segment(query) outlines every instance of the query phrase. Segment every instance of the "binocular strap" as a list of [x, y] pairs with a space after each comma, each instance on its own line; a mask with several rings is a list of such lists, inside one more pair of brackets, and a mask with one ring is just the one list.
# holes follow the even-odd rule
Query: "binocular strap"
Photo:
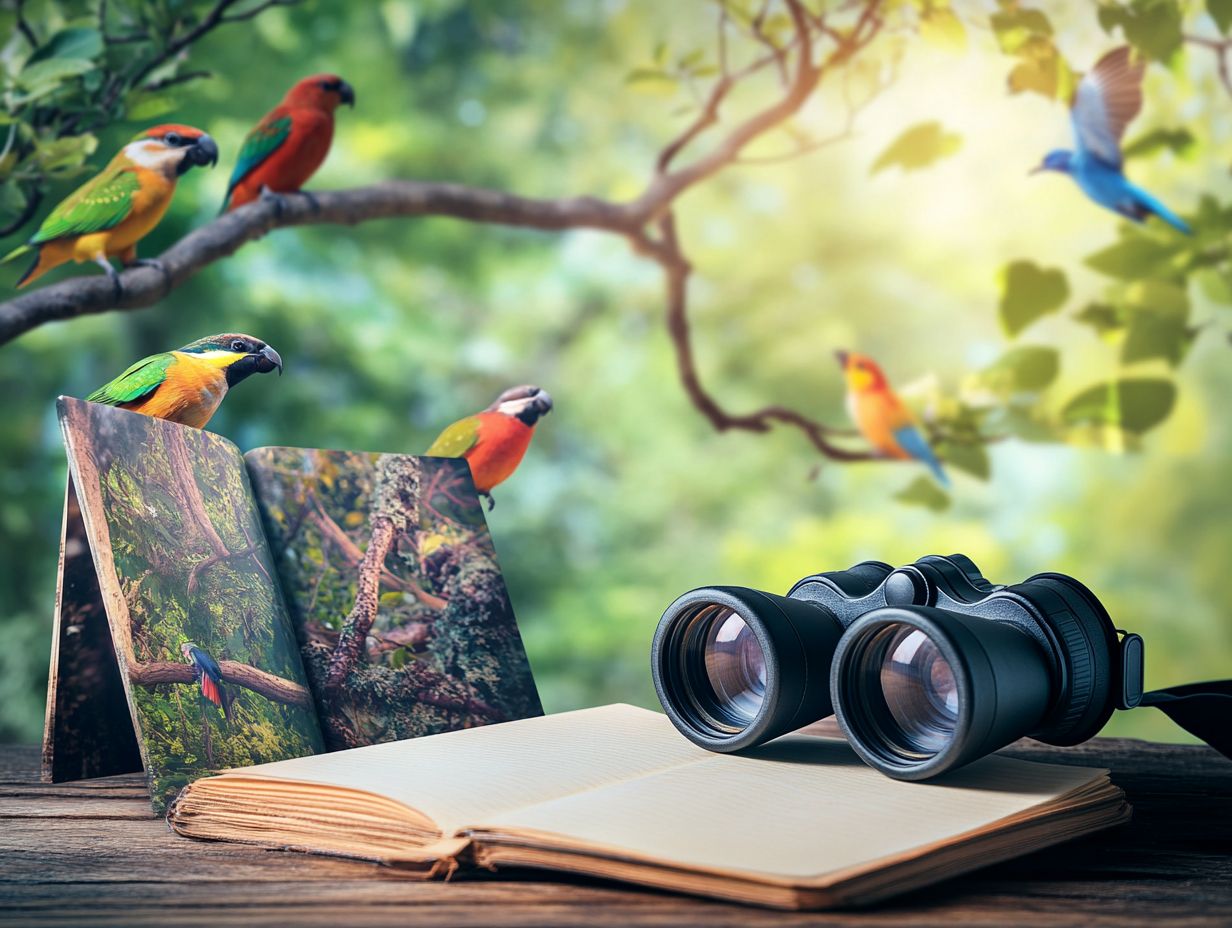
[[1175, 723], [1232, 760], [1232, 680], [1195, 683], [1148, 692], [1142, 696], [1139, 705], [1157, 707]]

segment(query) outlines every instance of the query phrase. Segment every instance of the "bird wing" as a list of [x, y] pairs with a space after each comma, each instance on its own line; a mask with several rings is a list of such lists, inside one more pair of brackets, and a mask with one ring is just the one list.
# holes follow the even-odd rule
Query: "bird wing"
[[222, 678], [220, 666], [214, 658], [208, 653], [197, 647], [191, 647], [190, 652], [195, 664], [201, 669], [202, 673], [212, 679], [215, 683], [220, 682]]
[[122, 222], [132, 211], [133, 196], [140, 188], [140, 180], [132, 169], [124, 164], [106, 169], [81, 187], [55, 207], [31, 239], [29, 244], [38, 245], [64, 237], [83, 235], [110, 229]]
[[237, 185], [284, 143], [291, 133], [292, 127], [292, 117], [276, 109], [265, 117], [249, 132], [245, 138], [229, 183], [225, 200], [229, 200], [232, 192]]
[[1142, 83], [1146, 65], [1145, 61], [1133, 59], [1131, 49], [1125, 46], [1106, 53], [1080, 81], [1071, 104], [1071, 116], [1078, 147], [1115, 166], [1121, 165], [1120, 142], [1126, 127], [1142, 109]]
[[114, 406], [136, 401], [150, 395], [165, 381], [168, 367], [176, 360], [171, 353], [160, 353], [143, 359], [135, 363], [117, 377], [87, 396], [87, 401]]
[[479, 418], [471, 415], [455, 422], [442, 431], [426, 452], [427, 456], [461, 458], [476, 445], [479, 439]]

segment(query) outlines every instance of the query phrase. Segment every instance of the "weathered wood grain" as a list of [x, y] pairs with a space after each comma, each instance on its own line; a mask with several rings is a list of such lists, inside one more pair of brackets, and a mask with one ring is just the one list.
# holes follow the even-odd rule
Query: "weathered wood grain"
[[1098, 739], [1078, 748], [1054, 749], [1023, 741], [1009, 752], [1030, 760], [1108, 766], [1135, 806], [1135, 819], [1125, 826], [920, 891], [867, 911], [783, 914], [564, 877], [549, 879], [536, 873], [468, 876], [447, 884], [412, 882], [393, 870], [356, 862], [179, 839], [151, 814], [140, 774], [54, 785], [38, 783], [39, 751], [33, 747], [0, 747], [0, 924], [55, 926], [344, 926], [443, 925], [482, 928], [495, 925], [657, 926], [699, 924], [721, 928], [822, 925], [945, 926], [1024, 924], [1106, 926], [1134, 924], [1216, 926], [1232, 925], [1232, 763], [1208, 748]]

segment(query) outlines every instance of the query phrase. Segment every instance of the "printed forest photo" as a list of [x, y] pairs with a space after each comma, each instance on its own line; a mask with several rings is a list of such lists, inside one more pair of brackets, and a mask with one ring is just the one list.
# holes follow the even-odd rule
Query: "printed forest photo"
[[[284, 606], [241, 456], [233, 445], [215, 435], [77, 401], [64, 400], [63, 420], [104, 600], [112, 602], [111, 635], [126, 678], [156, 810], [160, 810], [182, 787], [204, 772], [317, 753], [323, 746], [292, 626]], [[75, 681], [59, 679], [58, 687], [71, 688]]]
[[[721, 583], [784, 593], [800, 578], [873, 559], [897, 565], [962, 551], [996, 584], [1059, 571], [1087, 584], [1119, 627], [1143, 636], [1146, 690], [1232, 675], [1232, 410], [1232, 3], [1227, 0], [382, 0], [0, 0], [0, 278], [0, 743], [37, 743], [44, 723], [66, 468], [54, 401], [61, 395], [109, 403], [108, 433], [88, 428], [126, 609], [137, 713], [153, 732], [151, 763], [167, 789], [203, 769], [620, 701], [657, 710], [649, 645], [663, 611], [683, 591]], [[1115, 714], [1103, 734], [1181, 741], [1188, 736], [1152, 707]], [[238, 664], [293, 685], [229, 682]], [[176, 439], [154, 416], [206, 430]]]
[[335, 750], [537, 715], [543, 712], [470, 472], [462, 461], [397, 455], [264, 447], [245, 456], [259, 497], [271, 549], [295, 623], [328, 749]]

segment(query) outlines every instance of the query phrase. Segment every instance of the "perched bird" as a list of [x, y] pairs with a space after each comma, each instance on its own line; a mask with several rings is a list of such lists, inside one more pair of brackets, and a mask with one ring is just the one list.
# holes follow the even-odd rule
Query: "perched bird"
[[222, 710], [227, 721], [231, 720], [232, 695], [222, 686], [222, 671], [217, 661], [209, 654], [191, 642], [187, 641], [181, 644], [180, 651], [187, 662], [192, 665], [201, 688], [202, 697]]
[[217, 163], [218, 148], [210, 136], [191, 126], [164, 124], [144, 131], [122, 148], [102, 171], [55, 207], [30, 240], [2, 259], [6, 262], [34, 250], [38, 257], [16, 285], [20, 288], [42, 276], [46, 272], [69, 261], [99, 263], [120, 291], [119, 275], [108, 260], [117, 256], [125, 265], [148, 264], [159, 266], [157, 261], [142, 261], [137, 258], [137, 243], [158, 224], [170, 204], [179, 177], [194, 166]]
[[477, 414], [458, 420], [443, 430], [426, 452], [428, 456], [465, 458], [469, 464], [476, 489], [489, 500], [489, 511], [495, 504], [490, 491], [509, 477], [520, 463], [530, 444], [536, 423], [554, 407], [551, 395], [535, 386], [524, 385], [505, 390], [491, 405]]
[[911, 412], [893, 391], [880, 367], [870, 359], [859, 354], [837, 351], [836, 356], [845, 374], [847, 385], [846, 401], [849, 414], [859, 431], [878, 453], [891, 458], [920, 460], [928, 466], [939, 483], [948, 487], [949, 480]]
[[1135, 60], [1129, 47], [1121, 47], [1106, 53], [1080, 81], [1071, 103], [1071, 117], [1075, 138], [1075, 150], [1052, 150], [1032, 172], [1053, 171], [1070, 175], [1086, 195], [1096, 203], [1136, 222], [1142, 222], [1150, 215], [1156, 215], [1182, 233], [1190, 234], [1190, 227], [1152, 195], [1129, 181], [1124, 175], [1120, 143], [1126, 127], [1140, 111], [1142, 104], [1142, 81], [1146, 66], [1144, 60]]
[[221, 334], [199, 339], [179, 349], [150, 356], [138, 361], [116, 378], [86, 397], [88, 401], [113, 406], [199, 428], [206, 425], [230, 388], [253, 373], [267, 373], [277, 368], [281, 375], [283, 365], [278, 353], [259, 339], [241, 334]]
[[273, 195], [299, 191], [325, 160], [331, 145], [334, 128], [334, 111], [342, 102], [354, 107], [355, 95], [353, 88], [344, 79], [332, 74], [318, 74], [302, 80], [292, 87], [279, 105], [269, 112], [245, 138], [224, 199], [222, 212], [229, 211], [257, 199], [265, 191]]

